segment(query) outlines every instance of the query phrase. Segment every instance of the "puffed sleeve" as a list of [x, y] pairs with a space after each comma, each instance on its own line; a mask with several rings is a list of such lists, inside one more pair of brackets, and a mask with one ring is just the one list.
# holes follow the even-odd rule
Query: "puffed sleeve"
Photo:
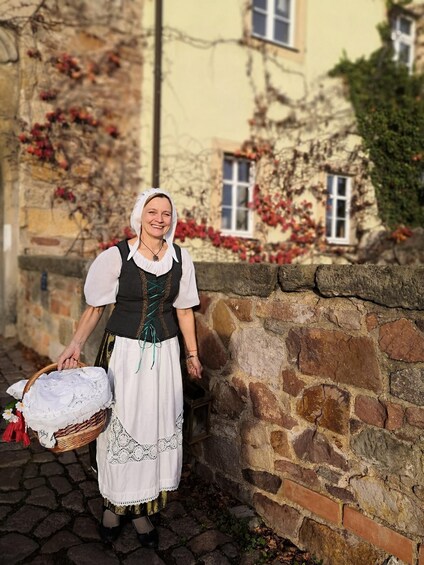
[[88, 271], [84, 287], [85, 298], [88, 305], [95, 307], [103, 306], [115, 303], [117, 294], [120, 274], [122, 265], [122, 260], [118, 247], [114, 246], [107, 249], [98, 255], [91, 265]]
[[187, 250], [181, 247], [182, 265], [182, 276], [180, 282], [179, 292], [173, 304], [174, 307], [180, 309], [190, 308], [199, 304], [199, 300], [196, 281], [195, 278], [195, 271], [193, 262]]

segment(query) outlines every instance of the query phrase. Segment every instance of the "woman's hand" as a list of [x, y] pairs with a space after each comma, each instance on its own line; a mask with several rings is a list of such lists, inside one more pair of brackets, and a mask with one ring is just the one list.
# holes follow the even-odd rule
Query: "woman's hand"
[[188, 358], [187, 359], [187, 368], [189, 376], [195, 378], [200, 379], [202, 376], [202, 366], [199, 359], [197, 355], [196, 356], [192, 356]]
[[57, 360], [58, 370], [76, 368], [78, 367], [80, 357], [81, 353], [81, 350], [78, 344], [71, 342], [68, 347], [64, 350]]
[[78, 323], [77, 328], [72, 340], [59, 357], [57, 361], [58, 370], [74, 368], [78, 367], [79, 360], [81, 355], [81, 350], [86, 341], [97, 325], [101, 317], [105, 307], [103, 306], [97, 307], [87, 306]]

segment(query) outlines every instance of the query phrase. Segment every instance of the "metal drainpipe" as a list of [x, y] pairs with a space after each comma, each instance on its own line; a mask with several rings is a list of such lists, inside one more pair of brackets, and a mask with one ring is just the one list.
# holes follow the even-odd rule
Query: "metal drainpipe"
[[153, 142], [152, 165], [152, 187], [160, 187], [160, 146], [161, 112], [161, 92], [162, 70], [162, 45], [163, 13], [163, 0], [155, 0], [155, 48], [154, 71], [154, 105], [153, 128]]

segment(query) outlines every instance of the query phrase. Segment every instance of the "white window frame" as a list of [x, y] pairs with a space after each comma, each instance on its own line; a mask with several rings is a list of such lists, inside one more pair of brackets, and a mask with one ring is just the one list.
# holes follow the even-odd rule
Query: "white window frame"
[[[412, 72], [415, 55], [415, 41], [416, 37], [415, 24], [415, 19], [404, 14], [399, 14], [393, 18], [391, 37], [394, 51], [394, 60], [404, 63], [400, 59], [400, 49], [402, 44], [407, 45], [410, 49], [410, 56], [406, 65], [410, 72]], [[401, 31], [401, 20], [403, 19], [409, 21], [411, 25], [411, 34], [406, 34]]]
[[[325, 227], [326, 239], [329, 244], [349, 245], [350, 241], [350, 229], [351, 187], [352, 180], [350, 176], [335, 174], [328, 174], [326, 179], [327, 181], [327, 195], [326, 204]], [[336, 237], [337, 227], [336, 223], [338, 219], [343, 219], [345, 222], [345, 237]], [[340, 200], [346, 201], [345, 214], [344, 218], [338, 218], [337, 213], [337, 202]], [[338, 178], [342, 178], [346, 180], [346, 195], [338, 195]], [[328, 207], [331, 200], [332, 200], [331, 229], [331, 233], [327, 234], [328, 225], [327, 220]], [[328, 189], [328, 184], [331, 178], [332, 190], [331, 195]]]
[[[290, 3], [290, 18], [285, 18], [282, 16], [276, 15], [274, 0], [266, 0], [267, 8], [264, 10], [253, 6], [253, 0], [252, 1], [252, 36], [258, 38], [286, 47], [294, 48], [294, 34], [295, 24], [296, 0], [288, 0]], [[279, 41], [274, 38], [274, 19], [278, 19], [288, 23], [289, 31], [289, 36], [288, 43], [286, 43]], [[265, 35], [261, 35], [253, 31], [253, 17], [255, 12], [266, 15], [266, 24]]]
[[[253, 203], [253, 191], [255, 179], [255, 169], [254, 162], [246, 158], [237, 156], [229, 153], [225, 153], [222, 160], [222, 182], [221, 218], [221, 225], [220, 230], [222, 234], [244, 237], [252, 237], [253, 233], [253, 211], [251, 207], [248, 207], [247, 222], [248, 225], [246, 230], [236, 229], [237, 217], [237, 188], [240, 186], [248, 188], [248, 204]], [[238, 164], [246, 161], [249, 165], [249, 177], [248, 181], [238, 181]], [[222, 211], [224, 207], [231, 209], [231, 228], [226, 229], [222, 227]], [[231, 187], [231, 206], [224, 206], [223, 201], [224, 184], [229, 184]], [[229, 160], [233, 162], [232, 169], [232, 179], [224, 177], [224, 160]]]

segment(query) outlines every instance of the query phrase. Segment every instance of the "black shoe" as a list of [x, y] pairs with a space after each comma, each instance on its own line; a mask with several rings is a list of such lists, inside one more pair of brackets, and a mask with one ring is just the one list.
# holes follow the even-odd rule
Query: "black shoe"
[[159, 541], [159, 537], [158, 532], [156, 528], [155, 528], [147, 533], [138, 533], [137, 531], [137, 536], [140, 543], [143, 547], [153, 549], [157, 549], [158, 547]]
[[121, 523], [117, 526], [113, 527], [107, 527], [102, 524], [104, 523], [101, 523], [99, 527], [99, 531], [101, 538], [104, 543], [113, 543], [118, 537], [121, 531]]

